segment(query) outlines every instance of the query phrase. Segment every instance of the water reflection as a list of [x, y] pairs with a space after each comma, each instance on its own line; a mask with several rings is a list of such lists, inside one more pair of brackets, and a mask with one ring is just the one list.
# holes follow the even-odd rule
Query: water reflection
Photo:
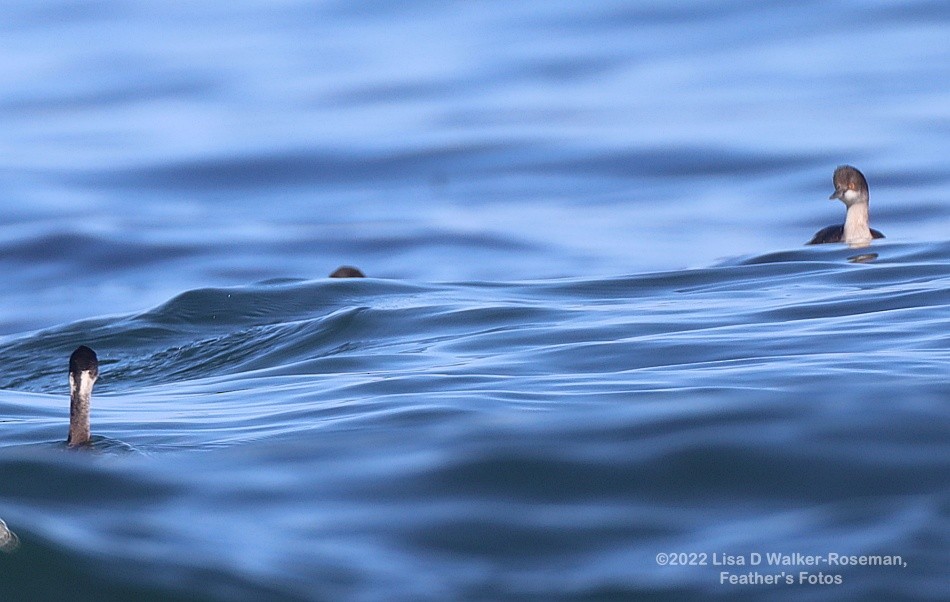
[[[852, 263], [869, 263], [875, 260], [880, 256], [876, 253], [866, 253], [852, 256], [848, 258], [848, 261]], [[867, 244], [862, 245], [850, 245], [854, 248], [870, 246]]]

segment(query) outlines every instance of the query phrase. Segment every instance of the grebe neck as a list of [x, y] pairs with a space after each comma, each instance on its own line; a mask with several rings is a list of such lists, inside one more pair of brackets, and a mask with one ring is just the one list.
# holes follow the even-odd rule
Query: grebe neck
[[848, 244], [863, 244], [868, 243], [872, 240], [872, 236], [869, 226], [869, 204], [859, 202], [850, 205], [847, 209], [846, 219], [844, 226], [844, 242]]

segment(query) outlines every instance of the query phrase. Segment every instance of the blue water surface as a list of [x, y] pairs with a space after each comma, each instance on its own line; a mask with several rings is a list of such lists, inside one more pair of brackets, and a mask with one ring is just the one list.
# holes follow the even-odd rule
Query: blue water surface
[[[442, 2], [94, 2], [9, 0], [0, 19], [0, 413], [0, 600], [944, 600], [950, 588], [950, 239], [950, 154], [950, 5], [944, 2]], [[828, 199], [835, 165], [858, 165], [871, 183], [871, 224], [888, 236], [867, 248], [803, 245], [817, 229], [843, 220], [844, 207]], [[93, 446], [76, 452], [64, 448], [69, 416], [65, 362], [79, 343], [97, 349], [101, 374], [93, 401]], [[831, 556], [893, 560], [897, 566], [829, 564]], [[326, 279], [342, 263], [361, 267], [366, 279]], [[778, 579], [770, 584], [729, 583], [752, 574]], [[791, 564], [770, 564], [767, 554], [793, 555]]]

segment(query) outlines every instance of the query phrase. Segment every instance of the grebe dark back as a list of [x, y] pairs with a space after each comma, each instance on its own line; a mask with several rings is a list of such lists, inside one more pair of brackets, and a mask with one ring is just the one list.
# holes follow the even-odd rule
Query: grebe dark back
[[362, 278], [366, 276], [362, 271], [357, 268], [350, 266], [341, 266], [328, 276], [332, 278]]

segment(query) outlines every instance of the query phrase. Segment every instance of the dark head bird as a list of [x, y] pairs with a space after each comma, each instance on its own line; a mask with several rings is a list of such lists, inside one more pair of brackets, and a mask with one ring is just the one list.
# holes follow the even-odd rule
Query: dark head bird
[[362, 271], [357, 268], [350, 266], [341, 266], [331, 273], [328, 277], [335, 278], [362, 278], [366, 276]]
[[70, 424], [67, 445], [73, 447], [84, 445], [90, 441], [90, 405], [93, 387], [98, 377], [98, 359], [95, 352], [90, 348], [84, 345], [77, 348], [70, 357], [69, 364], [70, 408]]
[[807, 244], [818, 244], [842, 242], [855, 246], [867, 246], [873, 239], [885, 237], [882, 233], [869, 227], [869, 191], [867, 182], [863, 174], [854, 167], [848, 165], [838, 166], [834, 173], [833, 180], [835, 191], [829, 198], [841, 200], [846, 206], [846, 217], [844, 225], [829, 226], [817, 232]]

